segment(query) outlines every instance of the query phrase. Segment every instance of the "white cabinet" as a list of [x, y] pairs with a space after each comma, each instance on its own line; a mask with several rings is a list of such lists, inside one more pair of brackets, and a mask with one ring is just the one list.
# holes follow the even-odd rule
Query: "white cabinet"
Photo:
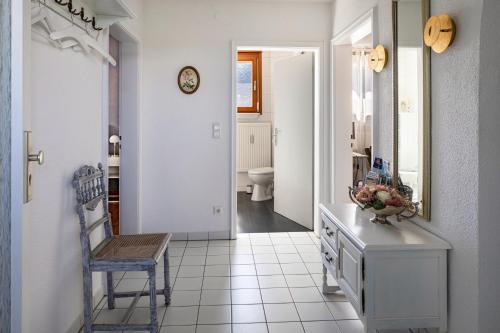
[[451, 248], [447, 242], [410, 222], [396, 222], [392, 225], [381, 225], [370, 222], [371, 214], [363, 211], [352, 204], [320, 205], [323, 226], [321, 232], [323, 272], [331, 274], [338, 282], [339, 288], [326, 286], [327, 279], [324, 275], [323, 293], [333, 292], [340, 288], [357, 312], [368, 333], [375, 333], [377, 329], [437, 328], [442, 332], [447, 332], [447, 250]]

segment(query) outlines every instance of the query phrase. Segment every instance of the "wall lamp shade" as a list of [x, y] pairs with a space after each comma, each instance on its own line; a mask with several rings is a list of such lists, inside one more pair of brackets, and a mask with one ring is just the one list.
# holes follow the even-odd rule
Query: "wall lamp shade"
[[370, 52], [368, 61], [369, 68], [378, 73], [382, 71], [385, 67], [387, 63], [388, 59], [388, 55], [387, 51], [384, 47], [384, 46], [379, 44]]
[[455, 37], [456, 29], [455, 24], [453, 20], [448, 14], [443, 14], [438, 16], [431, 16], [427, 22], [424, 29], [423, 36], [425, 45], [431, 47], [434, 52], [439, 53], [443, 53], [452, 43]]

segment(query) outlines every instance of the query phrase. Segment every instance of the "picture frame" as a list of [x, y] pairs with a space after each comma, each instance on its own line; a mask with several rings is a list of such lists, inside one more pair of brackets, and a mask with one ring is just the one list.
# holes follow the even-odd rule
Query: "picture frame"
[[185, 66], [179, 71], [178, 78], [178, 84], [179, 88], [183, 93], [188, 94], [194, 94], [198, 89], [200, 85], [200, 77], [199, 73], [195, 67], [191, 66]]

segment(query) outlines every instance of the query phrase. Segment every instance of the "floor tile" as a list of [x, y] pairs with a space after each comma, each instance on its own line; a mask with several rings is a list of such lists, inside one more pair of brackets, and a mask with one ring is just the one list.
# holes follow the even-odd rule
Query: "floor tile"
[[261, 294], [263, 302], [264, 303], [289, 303], [293, 302], [293, 300], [291, 296], [288, 288], [271, 288], [267, 289], [261, 289]]
[[268, 276], [258, 276], [258, 279], [260, 288], [278, 288], [287, 287], [286, 281], [283, 275], [272, 275]]
[[232, 305], [232, 317], [233, 323], [254, 323], [265, 322], [266, 320], [264, 313], [263, 307], [260, 303], [255, 305]]
[[325, 301], [338, 302], [346, 302], [347, 300], [347, 299], [344, 293], [341, 291], [340, 290], [333, 293], [325, 294], [324, 295], [321, 291], [321, 287], [319, 287], [321, 294]]
[[318, 262], [320, 263], [305, 263], [305, 265], [310, 274], [322, 274], [323, 270], [323, 266], [322, 263]]
[[309, 272], [306, 267], [303, 263], [289, 263], [287, 264], [281, 264], [281, 269], [282, 267], [283, 274], [287, 275], [288, 274], [309, 274]]
[[177, 274], [178, 277], [199, 277], [203, 276], [204, 272], [204, 266], [180, 266], [179, 270]]
[[169, 244], [169, 248], [185, 248], [187, 243], [186, 241], [170, 241]]
[[272, 245], [271, 239], [269, 238], [253, 238], [255, 239], [251, 239], [251, 242], [252, 246], [257, 246]]
[[188, 248], [195, 247], [207, 247], [208, 245], [208, 241], [206, 240], [192, 240], [187, 242], [187, 246]]
[[230, 277], [204, 277], [203, 282], [202, 289], [230, 289], [231, 283], [231, 281]]
[[288, 322], [286, 323], [272, 323], [268, 324], [269, 329], [269, 333], [303, 333], [304, 331], [301, 323], [299, 322]]
[[203, 279], [202, 277], [195, 277], [193, 278], [177, 278], [174, 284], [174, 290], [201, 290]]
[[275, 253], [268, 253], [266, 254], [254, 254], [254, 260], [256, 264], [273, 263], [278, 263], [278, 259]]
[[169, 248], [168, 253], [169, 251], [169, 256], [172, 257], [183, 256], [185, 248], [183, 247], [175, 248]]
[[[311, 274], [311, 276], [313, 279], [315, 283], [315, 285], [321, 288], [323, 284], [323, 274]], [[338, 286], [337, 282], [336, 281], [331, 275], [332, 274], [327, 274], [327, 284], [330, 286]]]
[[213, 306], [200, 306], [198, 318], [198, 324], [231, 324], [231, 305], [215, 305]]
[[287, 254], [292, 254], [297, 253], [297, 250], [295, 246], [293, 245], [275, 245], [274, 248], [276, 253]]
[[358, 316], [355, 310], [349, 302], [328, 302], [326, 303], [335, 320], [357, 319], [358, 319]]
[[209, 240], [209, 247], [229, 247], [230, 245], [230, 241], [228, 240]]
[[96, 319], [95, 318], [95, 323], [103, 324], [107, 324], [120, 323], [127, 310], [128, 309], [118, 309], [110, 310], [106, 308], [103, 308], [99, 313]]
[[213, 256], [207, 256], [206, 259], [206, 264], [207, 266], [212, 265], [229, 265], [230, 261], [229, 255], [215, 255]]
[[314, 245], [315, 243], [308, 237], [303, 237], [293, 238], [292, 236], [292, 241], [294, 245]]
[[312, 287], [316, 285], [310, 276], [310, 275], [285, 275], [286, 280], [288, 287]]
[[127, 279], [123, 278], [119, 283], [115, 289], [116, 292], [131, 291], [141, 291], [145, 288], [147, 280], [145, 279]]
[[321, 261], [321, 255], [319, 251], [315, 253], [299, 253], [301, 258], [302, 258], [303, 262], [315, 262], [320, 263]]
[[230, 247], [230, 254], [236, 254], [249, 255], [253, 254], [252, 248], [250, 245], [246, 246], [247, 245], [244, 245], [240, 246]]
[[207, 247], [189, 247], [185, 249], [184, 256], [205, 256], [207, 253]]
[[257, 304], [262, 303], [260, 289], [237, 289], [231, 291], [231, 298], [232, 304]]
[[275, 252], [274, 247], [269, 245], [265, 245], [267, 246], [254, 246], [252, 247], [253, 251], [253, 254], [274, 254]]
[[295, 303], [296, 302], [324, 302], [324, 300], [322, 296], [317, 287], [307, 287], [305, 288], [290, 288], [290, 292]]
[[188, 306], [199, 305], [200, 299], [200, 290], [190, 291], [178, 290], [174, 290], [172, 293], [171, 298], [171, 302], [170, 306]]
[[198, 325], [196, 329], [196, 333], [231, 333], [231, 325], [229, 324], [224, 324], [222, 325]]
[[305, 333], [341, 333], [341, 332], [335, 321], [316, 321], [312, 322], [304, 322], [302, 323], [305, 330]]
[[196, 326], [192, 325], [194, 326], [162, 326], [160, 333], [195, 333], [196, 331]]
[[231, 264], [235, 265], [238, 264], [254, 264], [254, 260], [253, 255], [232, 255], [230, 259], [231, 260]]
[[228, 250], [231, 248], [227, 247], [218, 246], [208, 247], [207, 255], [225, 255], [229, 254], [230, 251]]
[[[136, 308], [133, 313], [128, 322], [128, 323], [135, 324], [150, 323], [151, 313], [149, 308]], [[166, 307], [162, 307], [157, 309], [157, 315], [158, 325], [161, 325], [164, 315], [165, 315]]]
[[248, 324], [233, 324], [232, 327], [232, 332], [235, 333], [268, 333], [267, 324], [265, 323], [252, 323]]
[[295, 303], [297, 310], [302, 321], [311, 321], [330, 320], [334, 320], [334, 318], [330, 312], [328, 308], [324, 302], [320, 303]]
[[181, 265], [194, 265], [196, 266], [203, 265], [201, 266], [205, 265], [206, 256], [186, 256], [186, 255], [182, 257]]
[[231, 291], [227, 289], [228, 290], [202, 290], [201, 297], [200, 305], [230, 305], [231, 303]]
[[182, 263], [181, 262], [182, 257], [170, 257], [169, 260], [169, 266], [171, 267], [176, 266], [178, 266]]
[[198, 306], [184, 307], [178, 307], [168, 306], [166, 312], [165, 317], [163, 322], [163, 326], [168, 325], [192, 325], [196, 324], [198, 313]]
[[132, 278], [139, 279], [144, 279], [148, 278], [148, 273], [144, 271], [130, 271], [125, 273], [123, 277], [125, 279], [134, 279]]
[[299, 263], [303, 262], [301, 256], [300, 258], [299, 254], [289, 253], [278, 253], [277, 256], [280, 263]]
[[365, 333], [364, 327], [361, 321], [359, 320], [339, 320], [341, 321], [336, 321], [336, 324], [339, 326], [341, 333]]
[[293, 238], [291, 239], [309, 237], [308, 233], [306, 232], [288, 232], [289, 237]]
[[294, 304], [292, 303], [287, 303], [285, 304], [264, 304], [265, 313], [267, 322], [279, 322], [298, 321], [300, 320]]
[[271, 241], [273, 245], [293, 245], [292, 239], [287, 237], [288, 238], [272, 238]]
[[319, 254], [320, 251], [316, 245], [295, 245], [295, 246], [297, 249], [298, 253], [302, 254], [303, 253], [310, 253]]
[[256, 275], [256, 272], [255, 265], [251, 264], [252, 265], [231, 265], [231, 275], [234, 276], [251, 276]]
[[235, 276], [231, 277], [231, 289], [248, 289], [259, 288], [259, 286], [258, 281], [256, 276]]
[[210, 266], [206, 266], [205, 265], [204, 276], [230, 276], [230, 265], [208, 265]]
[[269, 233], [269, 235], [271, 239], [276, 238], [289, 238], [289, 236], [288, 232], [272, 232], [274, 233]]
[[280, 264], [255, 264], [257, 275], [279, 275], [283, 274], [281, 268]]

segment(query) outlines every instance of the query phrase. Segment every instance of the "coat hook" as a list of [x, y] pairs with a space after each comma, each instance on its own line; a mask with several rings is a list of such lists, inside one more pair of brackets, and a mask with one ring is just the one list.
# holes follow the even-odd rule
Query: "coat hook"
[[82, 7], [80, 12], [80, 16], [81, 20], [85, 22], [85, 23], [89, 23], [93, 20], [87, 17], [85, 17], [84, 10], [84, 8]]
[[70, 0], [67, 6], [68, 6], [68, 9], [71, 14], [76, 16], [80, 15], [81, 12], [77, 11], [78, 10], [73, 9], [73, 5], [72, 0]]
[[63, 0], [54, 0], [56, 3], [62, 6], [66, 6], [70, 3], [69, 1], [65, 3], [64, 4]]
[[99, 27], [97, 27], [96, 22], [96, 20], [94, 16], [92, 19], [92, 26], [94, 30], [99, 31], [103, 30], [103, 28]]

